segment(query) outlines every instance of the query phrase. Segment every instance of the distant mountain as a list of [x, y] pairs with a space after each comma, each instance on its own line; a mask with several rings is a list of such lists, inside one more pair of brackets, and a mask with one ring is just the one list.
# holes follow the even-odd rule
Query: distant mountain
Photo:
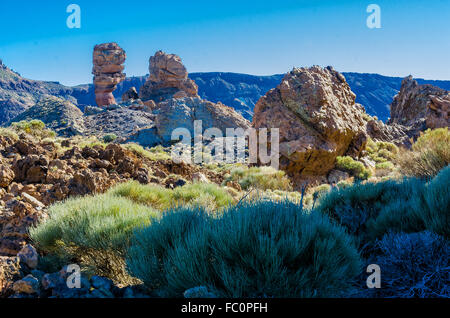
[[[52, 95], [69, 101], [83, 110], [86, 105], [95, 105], [95, 99], [94, 88], [92, 84], [88, 84], [71, 87], [64, 86], [57, 82], [46, 82], [26, 79], [2, 64], [0, 59], [0, 124], [6, 123], [37, 103], [46, 95]], [[234, 108], [248, 120], [252, 119], [254, 106], [261, 96], [281, 82], [284, 75], [280, 74], [269, 76], [256, 76], [244, 74], [217, 72], [209, 72], [207, 73], [192, 73], [188, 76], [195, 81], [199, 87], [199, 95], [203, 98], [215, 102], [221, 102]], [[385, 122], [389, 116], [389, 106], [395, 96], [400, 90], [402, 78], [398, 77], [389, 77], [376, 74], [352, 73], [343, 73], [352, 90], [356, 95], [356, 101], [364, 106], [370, 115], [376, 116]], [[147, 76], [128, 77], [124, 82], [119, 84], [113, 94], [119, 102], [121, 97], [129, 88], [134, 86], [138, 90], [145, 83]], [[419, 84], [431, 84], [450, 91], [450, 81], [440, 81], [417, 79]]]
[[[282, 74], [267, 76], [255, 76], [243, 74], [229, 73], [192, 73], [188, 76], [196, 81], [199, 87], [199, 93], [201, 97], [210, 100], [214, 102], [221, 101], [225, 104], [233, 107], [245, 117], [250, 120], [253, 115], [253, 108], [257, 101], [269, 90], [276, 87], [281, 81], [284, 75]], [[399, 77], [390, 77], [377, 74], [355, 73], [349, 73], [342, 73], [345, 77], [352, 90], [356, 95], [356, 102], [362, 104], [370, 115], [377, 116], [380, 120], [385, 121], [389, 118], [390, 112], [390, 106], [395, 95], [399, 92], [403, 78]], [[450, 81], [441, 81], [416, 79], [419, 84], [430, 84], [450, 91]]]

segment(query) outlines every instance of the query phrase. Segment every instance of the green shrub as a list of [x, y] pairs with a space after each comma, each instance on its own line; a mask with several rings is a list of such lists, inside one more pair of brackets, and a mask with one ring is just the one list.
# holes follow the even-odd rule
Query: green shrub
[[140, 230], [136, 231], [127, 254], [127, 268], [129, 272], [138, 277], [150, 290], [158, 290], [166, 288], [167, 282], [163, 260], [166, 260], [170, 250], [176, 247], [183, 238], [188, 235], [192, 229], [200, 224], [208, 221], [209, 217], [203, 210], [190, 208], [181, 208], [175, 211], [167, 211], [161, 219], [153, 223], [153, 226]]
[[242, 189], [246, 190], [250, 188], [254, 188], [262, 190], [282, 190], [287, 191], [292, 190], [292, 187], [290, 181], [285, 174], [285, 172], [277, 170], [271, 167], [253, 167], [249, 168], [243, 167], [239, 167], [231, 170], [229, 175], [225, 179], [224, 184], [230, 181], [234, 181], [239, 183]]
[[22, 133], [23, 132], [33, 136], [41, 139], [50, 137], [53, 138], [57, 135], [56, 134], [55, 132], [51, 130], [46, 128], [45, 123], [40, 120], [32, 119], [34, 120], [29, 121], [25, 121], [25, 120], [18, 122], [12, 122], [10, 128], [18, 133]]
[[183, 205], [202, 206], [210, 211], [228, 206], [234, 202], [230, 194], [224, 189], [214, 184], [196, 183], [187, 185], [173, 189], [167, 189], [157, 185], [143, 185], [135, 181], [131, 181], [117, 186], [110, 190], [110, 194], [127, 198], [137, 203], [147, 205], [159, 210], [163, 210]]
[[413, 145], [410, 151], [403, 151], [398, 159], [400, 170], [405, 175], [423, 178], [428, 178], [437, 175], [439, 171], [450, 164], [450, 133], [447, 127], [433, 130], [428, 129], [426, 132], [421, 134], [421, 135]]
[[318, 198], [319, 197], [323, 195], [324, 195], [330, 191], [331, 187], [329, 184], [323, 184], [318, 186], [313, 189], [313, 196]]
[[[138, 227], [148, 225], [151, 219], [157, 217], [159, 213], [147, 206], [137, 204], [125, 198], [117, 197], [110, 194], [97, 195], [71, 199], [52, 205], [49, 209], [49, 218], [30, 229], [30, 236], [40, 250], [65, 260], [70, 259], [94, 268], [94, 272], [101, 273], [113, 270], [119, 270], [113, 268], [115, 264], [108, 264], [108, 258], [112, 261], [119, 260], [128, 245], [132, 231]], [[107, 261], [100, 264], [100, 260]]]
[[449, 237], [450, 219], [450, 167], [446, 167], [441, 173], [428, 183], [422, 180], [413, 178], [406, 178], [402, 180], [389, 180], [377, 183], [355, 184], [346, 188], [330, 192], [319, 199], [318, 210], [330, 216], [344, 226], [352, 234], [360, 238], [361, 243], [375, 240], [390, 232], [404, 232], [409, 233], [429, 230], [445, 237]]
[[409, 232], [419, 231], [424, 229], [423, 221], [419, 215], [424, 206], [423, 195], [425, 186], [422, 181], [414, 179], [407, 179], [398, 181], [391, 180], [375, 183], [357, 183], [351, 186], [344, 188], [339, 188], [318, 199], [318, 210], [330, 216], [341, 224], [352, 234], [356, 236], [360, 239], [361, 244], [374, 239], [383, 235], [388, 231], [394, 230]]
[[360, 258], [351, 237], [340, 227], [331, 223], [327, 217], [317, 213], [308, 214], [301, 211], [301, 206], [288, 202], [266, 202], [246, 203], [230, 208], [217, 218], [211, 218], [201, 212], [183, 209], [166, 213], [161, 219], [145, 229], [137, 231], [127, 257], [128, 268], [132, 274], [143, 281], [146, 286], [163, 296], [180, 297], [185, 290], [198, 286], [206, 286], [217, 295], [223, 297], [323, 297], [339, 295], [347, 289], [355, 276], [360, 272]]
[[379, 169], [392, 171], [394, 168], [394, 166], [392, 162], [390, 162], [386, 161], [386, 162], [377, 163], [375, 167], [378, 171]]
[[337, 187], [341, 189], [346, 188], [352, 186], [352, 183], [346, 180], [342, 180], [337, 183]]
[[346, 171], [350, 173], [355, 177], [361, 180], [365, 180], [369, 178], [371, 174], [370, 170], [366, 169], [363, 164], [364, 163], [359, 162], [348, 156], [338, 156], [336, 159], [336, 166], [338, 169]]
[[108, 134], [103, 136], [103, 142], [105, 143], [109, 143], [113, 142], [118, 138], [117, 135], [113, 134]]
[[392, 143], [380, 141], [375, 142], [370, 137], [366, 145], [366, 150], [370, 158], [377, 163], [391, 162], [395, 159], [399, 152], [398, 147]]
[[428, 229], [447, 238], [450, 238], [450, 166], [445, 167], [434, 179], [430, 181], [426, 188], [425, 199], [428, 209], [423, 209], [423, 218], [427, 229]]

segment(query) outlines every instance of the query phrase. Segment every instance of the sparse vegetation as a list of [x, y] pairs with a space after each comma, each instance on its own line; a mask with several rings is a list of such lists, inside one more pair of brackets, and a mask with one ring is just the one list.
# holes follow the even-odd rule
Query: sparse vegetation
[[250, 188], [254, 188], [262, 190], [281, 190], [288, 191], [292, 190], [291, 182], [286, 176], [284, 171], [275, 170], [271, 167], [253, 167], [249, 168], [245, 167], [239, 167], [231, 170], [229, 175], [225, 179], [224, 184], [230, 181], [234, 181], [239, 183], [242, 189], [246, 190]]
[[19, 137], [17, 133], [17, 132], [10, 128], [8, 128], [0, 127], [0, 136], [4, 136], [10, 138], [12, 140], [16, 141], [20, 138]]
[[98, 146], [96, 147], [100, 147], [104, 148], [108, 145], [105, 142], [101, 141], [95, 136], [90, 136], [88, 137], [79, 137], [74, 139], [75, 144], [81, 149], [87, 147], [92, 148]]
[[171, 159], [170, 152], [165, 149], [160, 145], [154, 147], [149, 149], [144, 149], [141, 145], [133, 143], [129, 143], [124, 145], [125, 148], [131, 151], [137, 155], [138, 155], [153, 161], [160, 161], [167, 160]]
[[175, 207], [188, 205], [193, 206], [200, 206], [211, 211], [225, 207], [233, 203], [234, 201], [230, 194], [224, 189], [214, 184], [202, 184], [200, 183], [188, 184], [182, 187], [178, 187], [172, 190], [155, 185], [142, 185], [137, 182], [129, 182], [117, 186], [109, 192], [114, 195], [127, 198], [137, 203], [147, 205], [159, 210], [163, 210]]

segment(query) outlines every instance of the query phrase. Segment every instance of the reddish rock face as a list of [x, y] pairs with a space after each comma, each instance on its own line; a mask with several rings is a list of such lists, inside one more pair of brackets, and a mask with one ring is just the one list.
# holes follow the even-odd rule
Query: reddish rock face
[[299, 180], [320, 177], [325, 175], [334, 167], [336, 157], [346, 154], [356, 156], [365, 146], [366, 141], [364, 113], [363, 107], [355, 102], [355, 95], [351, 90], [343, 75], [329, 67], [325, 69], [316, 66], [309, 68], [297, 68], [286, 74], [280, 85], [270, 91], [256, 103], [253, 124], [254, 128], [280, 128], [280, 167], [288, 171], [290, 175]]
[[140, 98], [145, 101], [152, 100], [157, 103], [172, 98], [194, 97], [198, 97], [198, 87], [195, 82], [189, 79], [187, 71], [179, 56], [172, 54], [167, 54], [159, 50], [155, 55], [150, 58], [150, 68], [149, 66], [150, 75], [146, 83], [140, 88]]
[[117, 84], [125, 80], [126, 76], [123, 72], [124, 68], [123, 63], [125, 62], [126, 56], [125, 51], [115, 43], [106, 43], [95, 46], [93, 56], [93, 69], [96, 101], [98, 106], [107, 106], [115, 103], [115, 99], [112, 93], [116, 88]]
[[431, 85], [420, 85], [410, 76], [402, 80], [402, 86], [398, 95], [396, 95], [391, 105], [391, 117], [389, 123], [404, 125], [410, 127], [410, 131], [409, 135], [412, 137], [417, 137], [421, 131], [431, 128], [432, 129], [450, 126], [448, 114], [450, 109], [450, 92]]

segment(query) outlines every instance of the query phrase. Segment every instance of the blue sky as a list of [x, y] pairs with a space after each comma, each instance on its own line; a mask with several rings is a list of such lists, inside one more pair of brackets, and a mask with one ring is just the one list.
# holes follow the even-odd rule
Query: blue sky
[[[411, 74], [415, 77], [450, 80], [450, 0], [416, 0], [324, 1], [280, 0], [276, 1], [220, 0], [126, 1], [122, 0], [96, 1], [75, 0], [41, 1], [29, 1], [0, 0], [0, 57], [4, 63], [28, 78], [57, 81], [67, 85], [73, 85], [92, 82], [92, 51], [95, 44], [114, 41], [127, 51], [126, 72], [128, 76], [148, 74], [148, 58], [160, 49], [180, 55], [189, 72], [222, 71], [264, 75], [288, 72], [293, 66], [331, 65], [340, 71], [366, 72], [394, 76], [405, 76]], [[81, 29], [69, 29], [66, 25], [66, 7], [73, 2], [81, 7]], [[381, 29], [369, 29], [366, 25], [366, 7], [373, 2], [381, 7]]]

